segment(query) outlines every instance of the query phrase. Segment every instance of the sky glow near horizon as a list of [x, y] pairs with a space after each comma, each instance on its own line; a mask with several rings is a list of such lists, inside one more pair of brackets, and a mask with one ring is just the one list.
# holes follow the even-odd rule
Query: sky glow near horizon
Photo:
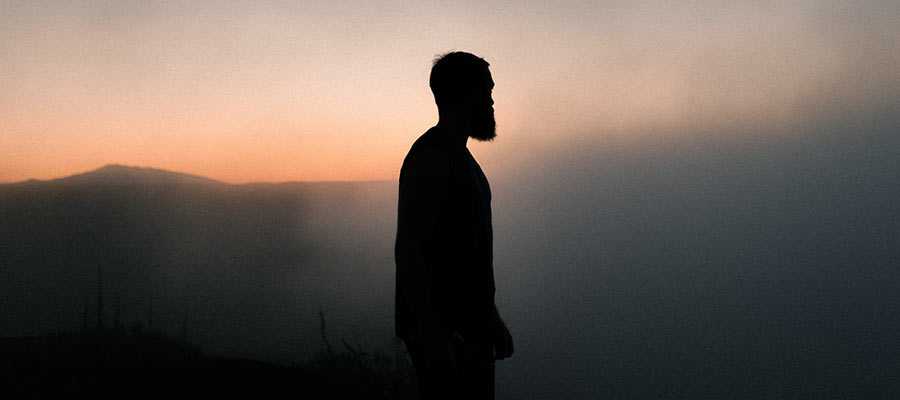
[[436, 121], [437, 114], [426, 82], [432, 58], [454, 48], [483, 56], [492, 64], [499, 135], [493, 144], [469, 143], [489, 174], [493, 167], [510, 169], [514, 159], [550, 143], [597, 139], [611, 133], [636, 135], [709, 130], [761, 135], [773, 131], [790, 132], [824, 104], [840, 99], [833, 107], [891, 101], [899, 91], [900, 6], [890, 1], [849, 2], [825, 1], [719, 3], [701, 1], [678, 7], [660, 2], [566, 2], [561, 4], [461, 2], [451, 5], [432, 2], [334, 2], [302, 4], [298, 2], [0, 1], [0, 155], [0, 182], [53, 178], [90, 170], [109, 163], [155, 167], [202, 175], [229, 182], [308, 180], [394, 180], [410, 143]]

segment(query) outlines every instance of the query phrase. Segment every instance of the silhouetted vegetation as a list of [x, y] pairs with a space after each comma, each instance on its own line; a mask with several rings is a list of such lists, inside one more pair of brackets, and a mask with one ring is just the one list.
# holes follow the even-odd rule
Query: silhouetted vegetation
[[331, 346], [326, 329], [324, 313], [320, 312], [320, 326], [324, 348], [301, 367], [313, 375], [321, 384], [334, 389], [338, 393], [356, 398], [401, 399], [415, 398], [414, 378], [412, 366], [399, 341], [395, 341], [393, 354], [387, 354], [381, 351], [368, 351], [341, 338], [342, 350], [336, 350]]
[[95, 398], [151, 398], [194, 395], [227, 398], [270, 396], [350, 396], [369, 399], [414, 399], [410, 364], [398, 345], [392, 356], [378, 351], [369, 351], [342, 339], [343, 350], [333, 350], [326, 335], [324, 313], [319, 313], [324, 348], [309, 360], [288, 365], [282, 365], [254, 360], [221, 357], [203, 352], [198, 346], [157, 331], [147, 330], [139, 322], [126, 329], [119, 323], [110, 328], [100, 327], [85, 329], [76, 333], [64, 332], [34, 337], [0, 338], [0, 368], [3, 372], [0, 383], [12, 397], [49, 398], [74, 395]]

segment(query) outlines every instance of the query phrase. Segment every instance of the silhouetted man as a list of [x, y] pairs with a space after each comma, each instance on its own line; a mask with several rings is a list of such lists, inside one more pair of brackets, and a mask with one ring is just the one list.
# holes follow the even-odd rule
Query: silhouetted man
[[512, 338], [496, 307], [492, 257], [491, 195], [487, 179], [466, 146], [468, 137], [488, 142], [495, 137], [492, 92], [494, 84], [486, 61], [470, 53], [452, 52], [437, 59], [431, 69], [430, 84], [439, 112], [439, 122], [418, 138], [405, 158], [400, 173], [397, 235], [395, 246], [396, 276], [395, 311], [396, 335], [404, 341], [412, 358], [418, 380], [420, 394], [425, 398], [494, 399], [494, 361], [512, 356], [513, 350]]

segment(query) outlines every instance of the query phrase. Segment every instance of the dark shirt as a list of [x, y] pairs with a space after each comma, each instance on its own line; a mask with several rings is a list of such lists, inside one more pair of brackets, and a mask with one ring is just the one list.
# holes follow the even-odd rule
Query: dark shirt
[[405, 158], [400, 172], [397, 233], [395, 245], [396, 279], [395, 308], [395, 327], [397, 336], [407, 343], [425, 337], [438, 338], [456, 331], [467, 339], [489, 339], [495, 314], [494, 296], [495, 292], [492, 257], [491, 194], [488, 182], [481, 168], [464, 145], [454, 144], [435, 126], [418, 138]]

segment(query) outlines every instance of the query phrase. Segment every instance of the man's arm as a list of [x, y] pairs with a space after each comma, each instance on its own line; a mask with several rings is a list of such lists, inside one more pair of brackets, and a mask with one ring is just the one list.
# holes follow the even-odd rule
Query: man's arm
[[414, 332], [415, 340], [429, 362], [450, 362], [449, 341], [449, 323], [444, 307], [446, 294], [441, 292], [441, 284], [447, 271], [441, 271], [445, 266], [446, 250], [448, 246], [445, 230], [451, 205], [450, 198], [451, 169], [446, 154], [436, 149], [420, 149], [408, 162], [401, 177], [399, 218], [407, 248], [402, 250], [408, 262], [407, 278], [408, 299], [414, 310], [415, 320]]

